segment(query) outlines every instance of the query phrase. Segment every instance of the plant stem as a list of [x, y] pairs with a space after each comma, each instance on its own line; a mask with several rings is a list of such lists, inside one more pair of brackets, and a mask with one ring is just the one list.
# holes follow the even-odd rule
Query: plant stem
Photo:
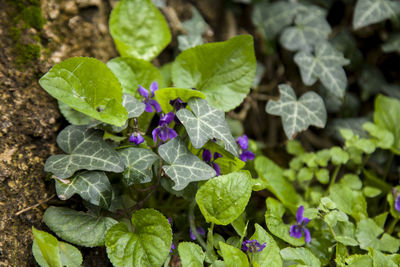
[[329, 190], [334, 183], [335, 183], [336, 179], [337, 176], [341, 167], [341, 164], [337, 165], [335, 169], [330, 182], [329, 188]]
[[399, 220], [399, 218], [395, 218], [391, 223], [389, 226], [387, 233], [389, 234], [393, 234], [392, 233], [395, 227]]
[[200, 234], [197, 231], [197, 229], [195, 223], [194, 209], [196, 205], [196, 202], [194, 198], [189, 207], [189, 212], [188, 216], [190, 227], [192, 232], [196, 238], [196, 239], [205, 250], [207, 249], [207, 245]]

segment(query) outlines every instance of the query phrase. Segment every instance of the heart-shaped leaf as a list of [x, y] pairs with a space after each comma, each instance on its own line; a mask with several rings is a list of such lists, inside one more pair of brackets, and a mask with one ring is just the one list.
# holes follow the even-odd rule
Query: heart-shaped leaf
[[53, 173], [57, 178], [67, 178], [73, 175], [75, 171], [83, 169], [90, 170], [100, 170], [114, 172], [121, 172], [124, 170], [124, 166], [117, 152], [103, 140], [101, 131], [88, 129], [84, 126], [78, 126], [70, 125], [61, 131], [57, 138], [57, 143], [62, 150], [69, 155], [53, 155], [46, 160], [45, 167], [45, 171]]
[[297, 133], [306, 129], [311, 125], [323, 128], [326, 123], [327, 115], [322, 98], [317, 94], [313, 92], [308, 92], [303, 95], [297, 100], [293, 89], [287, 85], [279, 85], [279, 89], [281, 96], [278, 101], [273, 101], [271, 100], [267, 103], [266, 108], [267, 113], [281, 116], [284, 130], [286, 135], [289, 139], [293, 139]]
[[44, 214], [43, 220], [47, 226], [61, 238], [76, 245], [88, 247], [104, 246], [104, 242], [105, 234], [110, 227], [117, 223], [117, 221], [108, 217], [97, 216], [93, 214], [76, 211], [68, 208], [60, 207], [49, 207]]
[[105, 207], [109, 207], [111, 200], [112, 195], [110, 182], [104, 172], [98, 171], [84, 171], [74, 176], [72, 179], [60, 181], [56, 178], [56, 189], [58, 197], [63, 200], [69, 199], [71, 197], [75, 194], [79, 194], [82, 198], [91, 203], [98, 206]]
[[163, 88], [156, 91], [154, 99], [159, 103], [161, 107], [163, 112], [166, 113], [170, 112], [174, 110], [174, 108], [170, 103], [171, 100], [174, 100], [178, 98], [184, 102], [186, 103], [190, 100], [189, 99], [194, 97], [199, 98], [205, 99], [206, 97], [203, 93], [197, 90], [190, 89], [184, 88], [179, 88], [172, 87], [168, 88]]
[[205, 254], [200, 246], [194, 243], [188, 242], [181, 242], [178, 247], [179, 255], [182, 262], [182, 267], [204, 267], [203, 263], [205, 258]]
[[124, 93], [128, 93], [133, 96], [139, 96], [137, 90], [140, 85], [146, 88], [149, 88], [152, 82], [156, 81], [160, 84], [162, 81], [162, 77], [160, 72], [154, 65], [147, 61], [130, 57], [117, 57], [107, 62], [107, 66], [113, 72], [120, 82], [122, 86]]
[[40, 85], [51, 95], [68, 106], [86, 115], [107, 123], [118, 126], [122, 126], [125, 122], [127, 118], [127, 113], [122, 104], [122, 89], [118, 80], [112, 72], [105, 64], [98, 60], [93, 58], [74, 57], [57, 64], [39, 80]]
[[315, 46], [315, 55], [314, 55], [307, 51], [302, 51], [297, 53], [294, 58], [296, 64], [299, 66], [302, 79], [305, 85], [313, 85], [318, 78], [324, 86], [328, 89], [331, 94], [340, 98], [343, 98], [347, 84], [347, 80], [346, 75], [342, 66], [346, 65], [350, 62], [342, 56], [344, 55], [326, 42], [321, 42]]
[[266, 230], [258, 224], [255, 224], [255, 231], [253, 235], [249, 240], [257, 240], [261, 244], [266, 244], [266, 247], [262, 251], [253, 254], [252, 260], [253, 266], [257, 266], [264, 267], [268, 266], [271, 267], [282, 267], [282, 260], [280, 254], [280, 250], [273, 237], [269, 234], [268, 234]]
[[202, 186], [201, 186], [196, 195], [196, 201], [201, 211], [207, 222], [212, 222], [219, 225], [226, 225], [233, 222], [244, 210], [250, 198], [252, 190], [252, 183], [250, 173], [246, 171], [240, 171], [217, 177], [208, 181]]
[[319, 267], [321, 266], [320, 260], [308, 249], [306, 248], [294, 248], [289, 247], [282, 249], [280, 252], [282, 256], [282, 258], [286, 261], [299, 263], [301, 265], [296, 265], [298, 266]]
[[256, 73], [256, 63], [253, 45], [253, 38], [249, 35], [241, 35], [224, 42], [204, 44], [184, 51], [178, 56], [173, 64], [172, 71], [172, 79], [176, 87], [187, 88], [195, 88], [205, 94], [209, 102], [213, 107], [218, 108], [224, 111], [228, 111], [238, 106], [243, 100], [249, 92]]
[[204, 180], [208, 180], [216, 175], [214, 169], [202, 161], [197, 157], [190, 152], [187, 148], [183, 142], [179, 137], [176, 137], [165, 144], [164, 144], [159, 147], [158, 152], [162, 159], [165, 160], [168, 165], [165, 165], [162, 167], [165, 172], [175, 183], [173, 189], [178, 191], [183, 189], [191, 182]]
[[165, 19], [156, 6], [149, 0], [123, 0], [118, 2], [112, 11], [109, 22], [110, 28], [110, 33], [113, 38], [119, 53], [123, 56], [130, 56], [149, 61], [158, 55], [171, 41], [171, 34]]
[[59, 109], [62, 114], [67, 120], [70, 124], [77, 125], [86, 125], [93, 121], [95, 121], [95, 119], [84, 114], [72, 108], [60, 101], [58, 101]]
[[152, 168], [151, 168], [153, 164], [159, 157], [149, 149], [139, 148], [130, 147], [119, 151], [121, 158], [125, 165], [125, 170], [123, 174], [123, 180], [125, 184], [129, 186], [133, 184], [144, 183], [151, 182], [153, 175]]
[[169, 253], [172, 241], [172, 230], [168, 221], [160, 212], [152, 209], [141, 209], [132, 214], [132, 224], [134, 231], [132, 232], [128, 229], [127, 225], [123, 223], [119, 223], [111, 227], [106, 234], [105, 243], [108, 256], [113, 265], [117, 267], [124, 266], [161, 266]]
[[389, 18], [396, 16], [400, 11], [400, 4], [398, 1], [382, 0], [358, 0], [355, 8], [353, 20], [353, 25], [354, 29], [358, 29], [374, 23], [380, 22]]
[[184, 126], [189, 136], [192, 143], [195, 148], [200, 148], [204, 146], [208, 140], [215, 138], [222, 140], [227, 151], [231, 152], [234, 156], [238, 157], [238, 147], [231, 133], [228, 125], [226, 121], [224, 112], [214, 108], [208, 104], [206, 100], [194, 98], [189, 100], [188, 104], [191, 110], [185, 109], [180, 109], [176, 114]]
[[220, 250], [221, 248], [221, 253], [225, 263], [226, 263], [227, 267], [247, 267], [249, 266], [249, 262], [247, 257], [245, 253], [244, 253], [239, 249], [235, 247], [222, 242], [219, 242]]

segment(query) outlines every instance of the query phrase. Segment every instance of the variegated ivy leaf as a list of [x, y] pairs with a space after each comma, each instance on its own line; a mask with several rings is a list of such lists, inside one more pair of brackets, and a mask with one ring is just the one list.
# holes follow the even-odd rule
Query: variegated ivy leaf
[[371, 24], [383, 21], [390, 18], [395, 16], [400, 13], [400, 1], [380, 0], [358, 0], [355, 8], [353, 20], [353, 25], [354, 29], [358, 29]]
[[287, 26], [291, 24], [294, 18], [298, 11], [299, 4], [297, 3], [288, 2], [280, 1], [272, 3], [268, 3], [264, 1], [256, 4], [253, 10], [252, 19], [253, 22], [266, 39], [270, 40], [274, 39], [276, 35], [280, 32]]
[[314, 92], [308, 92], [303, 95], [297, 100], [294, 90], [290, 86], [282, 84], [283, 85], [279, 85], [279, 89], [281, 97], [278, 101], [271, 100], [267, 103], [266, 110], [269, 114], [281, 116], [284, 130], [289, 139], [293, 139], [297, 133], [306, 129], [311, 125], [313, 125], [322, 128], [326, 125], [327, 113], [322, 98]]
[[382, 45], [382, 50], [387, 53], [393, 52], [397, 52], [400, 53], [400, 33], [396, 33], [389, 36], [388, 40]]
[[166, 161], [170, 165], [165, 165], [162, 167], [165, 172], [175, 183], [173, 189], [178, 191], [183, 189], [191, 182], [204, 180], [208, 180], [216, 175], [214, 169], [202, 161], [188, 150], [183, 142], [179, 137], [176, 137], [165, 144], [164, 144], [159, 147], [158, 152], [162, 159]]
[[326, 42], [321, 42], [316, 45], [314, 55], [307, 51], [300, 51], [295, 55], [294, 60], [299, 67], [302, 79], [305, 84], [310, 86], [315, 83], [318, 78], [321, 82], [332, 94], [341, 98], [343, 97], [347, 86], [347, 80], [345, 72], [342, 66], [346, 65], [350, 62], [342, 56], [344, 55]]
[[185, 109], [181, 109], [176, 113], [179, 119], [185, 127], [193, 146], [198, 149], [204, 146], [208, 140], [215, 138], [223, 141], [226, 150], [230, 152], [238, 158], [238, 147], [231, 133], [223, 112], [210, 106], [205, 99], [193, 98], [187, 102], [191, 110]]
[[126, 109], [128, 113], [128, 118], [131, 118], [138, 117], [143, 113], [145, 108], [145, 104], [141, 102], [131, 95], [129, 94], [124, 94], [123, 96], [123, 100], [122, 104]]
[[125, 165], [125, 170], [123, 174], [123, 180], [125, 184], [129, 186], [133, 184], [142, 183], [146, 183], [151, 181], [153, 176], [152, 167], [153, 163], [158, 159], [158, 156], [150, 150], [148, 149], [130, 147], [119, 151], [121, 158]]
[[111, 200], [112, 194], [110, 182], [104, 172], [96, 171], [86, 171], [76, 175], [72, 179], [60, 181], [56, 178], [56, 191], [59, 198], [63, 200], [69, 199], [71, 197], [75, 194], [79, 194], [83, 199], [95, 205], [103, 207], [109, 207]]
[[280, 43], [287, 49], [291, 51], [297, 51], [301, 50], [310, 51], [313, 45], [319, 42], [327, 39], [331, 31], [331, 27], [324, 17], [324, 13], [320, 10], [322, 9], [312, 6], [306, 8], [306, 11], [301, 12], [296, 16], [295, 21], [295, 26], [286, 28], [283, 32], [280, 38]]
[[53, 173], [57, 178], [67, 178], [73, 175], [78, 170], [84, 169], [89, 170], [100, 170], [114, 172], [121, 172], [124, 170], [124, 166], [117, 152], [109, 145], [103, 141], [102, 132], [96, 130], [88, 129], [84, 126], [80, 126], [70, 125], [61, 131], [57, 138], [57, 143], [62, 150], [69, 154], [53, 155], [48, 158], [45, 164], [45, 171]]

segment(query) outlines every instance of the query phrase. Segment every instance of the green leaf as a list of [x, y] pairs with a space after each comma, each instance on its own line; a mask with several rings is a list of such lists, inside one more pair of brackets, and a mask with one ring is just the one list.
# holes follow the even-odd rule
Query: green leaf
[[171, 41], [171, 34], [165, 19], [156, 6], [154, 6], [151, 0], [123, 0], [118, 2], [112, 11], [109, 22], [110, 28], [110, 33], [113, 38], [119, 53], [123, 56], [130, 56], [149, 61], [158, 55]]
[[196, 201], [201, 211], [207, 222], [211, 222], [220, 225], [226, 225], [233, 222], [244, 210], [250, 198], [252, 187], [251, 177], [248, 171], [242, 171], [238, 172], [234, 172], [230, 174], [217, 177], [208, 181], [202, 186], [201, 186], [196, 195]]
[[327, 115], [322, 98], [317, 94], [313, 92], [308, 92], [303, 95], [297, 100], [294, 90], [289, 85], [279, 84], [280, 98], [278, 101], [269, 100], [266, 106], [266, 110], [269, 114], [281, 116], [284, 130], [286, 135], [289, 139], [293, 139], [297, 133], [307, 129], [311, 125], [323, 128], [326, 123]]
[[51, 206], [44, 212], [43, 220], [48, 227], [61, 238], [76, 245], [87, 247], [104, 246], [104, 242], [105, 234], [110, 227], [117, 223], [117, 221], [109, 217], [97, 216], [93, 214], [76, 211], [68, 208]]
[[222, 256], [224, 260], [224, 261], [228, 267], [248, 267], [249, 265], [248, 259], [245, 253], [244, 253], [239, 249], [222, 242], [220, 242], [219, 245], [221, 249]]
[[305, 153], [305, 151], [300, 142], [296, 140], [289, 140], [286, 145], [286, 151], [290, 154], [294, 156], [298, 156], [304, 153]]
[[38, 264], [42, 267], [61, 267], [65, 266], [70, 267], [77, 267], [81, 266], [82, 262], [82, 256], [79, 250], [73, 246], [69, 244], [59, 241], [52, 235], [43, 231], [38, 230], [32, 227], [34, 238], [32, 249], [33, 254]]
[[182, 265], [182, 267], [202, 267], [205, 258], [205, 254], [200, 246], [194, 243], [188, 242], [181, 242], [180, 244], [179, 242], [178, 250]]
[[395, 209], [394, 204], [394, 200], [395, 202], [393, 195], [393, 193], [391, 192], [387, 194], [387, 200], [390, 206], [390, 213], [394, 218], [399, 219], [400, 219], [400, 212]]
[[255, 159], [254, 165], [257, 172], [262, 181], [266, 188], [270, 191], [285, 205], [290, 207], [294, 210], [297, 209], [297, 204], [301, 199], [297, 193], [292, 183], [289, 182], [283, 175], [283, 170], [271, 160], [264, 156], [260, 156]]
[[260, 244], [266, 243], [266, 247], [260, 252], [254, 253], [252, 257], [252, 262], [253, 266], [266, 267], [282, 267], [282, 260], [280, 254], [280, 250], [278, 246], [272, 236], [267, 233], [259, 224], [255, 224], [255, 232], [250, 240], [256, 239]]
[[330, 189], [329, 193], [329, 197], [334, 201], [338, 209], [353, 217], [357, 221], [362, 219], [368, 217], [367, 210], [366, 212], [367, 205], [366, 201], [363, 195], [360, 191], [352, 189], [341, 184], [334, 184]]
[[358, 0], [355, 8], [353, 20], [353, 25], [354, 29], [358, 29], [366, 26], [372, 24], [383, 21], [392, 17], [396, 16], [396, 14], [400, 12], [400, 3], [395, 1], [385, 0]]
[[349, 159], [349, 154], [341, 148], [336, 146], [335, 146], [330, 149], [331, 159], [333, 164], [335, 165], [346, 164]]
[[312, 254], [312, 253], [309, 249], [305, 248], [294, 248], [289, 247], [282, 249], [280, 252], [282, 257], [284, 261], [293, 261], [304, 266], [313, 267], [317, 267], [321, 266], [321, 264], [318, 258]]
[[[337, 241], [347, 246], [358, 246], [358, 242], [355, 239], [355, 227], [353, 223], [346, 221], [339, 221], [333, 228], [333, 232], [335, 233], [334, 238]], [[334, 214], [335, 211], [330, 212]], [[342, 220], [345, 218], [341, 218]]]
[[176, 183], [173, 189], [178, 191], [183, 189], [191, 182], [198, 181], [207, 180], [215, 176], [216, 174], [214, 169], [202, 161], [188, 150], [183, 142], [179, 137], [175, 137], [175, 138], [160, 146], [158, 152], [162, 159], [165, 160], [168, 165], [163, 165], [163, 169], [168, 176]]
[[[360, 248], [365, 249], [365, 251], [368, 247], [376, 249], [380, 251], [386, 251], [384, 252], [394, 253], [398, 251], [400, 244], [400, 240], [393, 237], [386, 233], [384, 233], [383, 229], [378, 226], [373, 219], [367, 218], [358, 222], [356, 232], [356, 237], [360, 244]], [[378, 237], [382, 235], [382, 236], [379, 240]]]
[[268, 230], [275, 236], [285, 241], [294, 246], [300, 246], [304, 245], [304, 236], [300, 239], [295, 238], [290, 235], [290, 225], [285, 225], [282, 218], [285, 212], [285, 207], [277, 200], [273, 198], [269, 197], [266, 201], [267, 210], [265, 214], [265, 219]]
[[367, 197], [372, 198], [376, 197], [382, 193], [383, 192], [379, 189], [374, 187], [366, 186], [363, 190], [363, 194]]
[[124, 94], [123, 96], [123, 100], [122, 105], [124, 106], [128, 113], [128, 118], [131, 118], [138, 117], [144, 112], [145, 108], [145, 104], [136, 99], [136, 98], [129, 94]]
[[269, 40], [273, 40], [276, 36], [279, 33], [287, 26], [289, 26], [292, 22], [299, 9], [300, 5], [297, 3], [280, 1], [272, 3], [264, 2], [261, 1], [256, 4], [253, 9], [252, 19], [253, 23], [258, 29], [262, 34], [265, 39]]
[[372, 248], [368, 248], [369, 253], [367, 254], [372, 258], [373, 262], [373, 266], [377, 266], [394, 267], [398, 266], [398, 264], [394, 264], [396, 263], [391, 259], [389, 255], [386, 255], [377, 250], [376, 250]]
[[319, 42], [315, 47], [314, 55], [307, 51], [301, 51], [295, 54], [294, 61], [299, 67], [302, 79], [305, 85], [311, 86], [319, 79], [328, 91], [335, 96], [343, 99], [347, 85], [347, 80], [345, 72], [342, 66], [346, 65], [350, 62], [342, 56], [344, 55], [327, 42]]
[[238, 157], [238, 147], [231, 133], [228, 125], [225, 119], [224, 112], [214, 108], [208, 104], [206, 100], [196, 98], [188, 100], [188, 104], [191, 110], [185, 109], [180, 109], [176, 114], [184, 126], [190, 138], [192, 144], [196, 149], [203, 147], [208, 140], [215, 138], [223, 141], [225, 149], [230, 152], [235, 156]]
[[357, 190], [361, 190], [362, 186], [362, 183], [360, 179], [357, 175], [347, 173], [349, 174], [345, 174], [340, 181], [340, 184], [351, 189]]
[[241, 35], [224, 42], [204, 44], [184, 51], [178, 56], [173, 64], [172, 71], [172, 79], [176, 87], [189, 88], [195, 88], [205, 94], [210, 105], [225, 111], [231, 110], [239, 105], [249, 92], [256, 72], [256, 62], [253, 45], [253, 38], [249, 35]]
[[326, 40], [331, 31], [331, 27], [320, 10], [321, 9], [314, 6], [308, 6], [304, 11], [297, 14], [295, 20], [295, 26], [287, 27], [282, 33], [280, 39], [280, 43], [287, 49], [291, 51], [296, 51], [303, 50], [307, 51], [311, 50], [313, 45], [319, 42]]
[[82, 113], [77, 111], [60, 101], [58, 101], [59, 109], [62, 114], [70, 124], [77, 125], [86, 125], [93, 121], [94, 121], [94, 119]]
[[315, 174], [315, 175], [319, 182], [323, 184], [327, 184], [328, 183], [330, 179], [329, 172], [327, 169], [319, 169]]
[[190, 98], [194, 97], [199, 98], [205, 99], [206, 97], [203, 93], [197, 90], [182, 88], [168, 87], [170, 88], [163, 88], [156, 91], [154, 99], [159, 103], [161, 107], [163, 112], [166, 113], [170, 112], [175, 110], [174, 109], [173, 107], [170, 103], [170, 101], [179, 98], [184, 102], [188, 102]]
[[57, 144], [67, 155], [63, 154], [50, 156], [46, 161], [45, 166], [45, 171], [53, 173], [57, 178], [67, 178], [73, 175], [78, 170], [84, 169], [89, 170], [100, 170], [114, 172], [121, 172], [124, 170], [124, 166], [117, 152], [103, 140], [101, 131], [88, 129], [84, 126], [76, 126], [70, 125], [61, 131], [57, 137]]
[[388, 39], [382, 46], [382, 50], [387, 53], [395, 52], [400, 53], [400, 33], [394, 33], [396, 34], [391, 34]]
[[154, 80], [160, 84], [162, 81], [162, 77], [160, 72], [154, 65], [147, 61], [130, 57], [117, 57], [107, 62], [107, 67], [111, 69], [120, 82], [124, 93], [128, 93], [133, 96], [139, 96], [137, 90], [140, 85], [148, 89]]
[[161, 266], [169, 253], [172, 241], [172, 231], [168, 221], [160, 212], [152, 209], [141, 209], [132, 214], [132, 224], [134, 231], [132, 232], [128, 229], [127, 225], [123, 223], [116, 224], [110, 228], [106, 234], [105, 241], [108, 257], [114, 266]]
[[172, 72], [172, 62], [164, 64], [160, 69], [160, 72], [162, 76], [163, 80], [161, 88], [162, 87], [168, 87], [172, 86], [172, 76], [171, 78]]
[[152, 165], [159, 157], [149, 149], [131, 147], [124, 149], [118, 151], [118, 152], [125, 166], [125, 170], [123, 174], [123, 182], [128, 186], [133, 184], [144, 183], [150, 182], [153, 178]]
[[98, 60], [93, 58], [74, 57], [57, 64], [39, 80], [40, 85], [53, 97], [79, 112], [101, 121], [118, 126], [122, 126], [125, 122], [127, 118], [127, 113], [122, 104], [122, 89], [117, 79], [111, 71], [107, 68], [105, 64]]
[[400, 154], [400, 127], [398, 127], [398, 123], [400, 120], [400, 101], [396, 99], [383, 96], [379, 94], [375, 101], [374, 123], [381, 128], [389, 131], [393, 134], [394, 138], [394, 142], [392, 150], [395, 154]]
[[111, 203], [111, 199], [112, 195], [110, 183], [105, 173], [100, 171], [85, 171], [76, 175], [71, 179], [61, 181], [56, 178], [56, 189], [58, 197], [63, 200], [67, 200], [75, 194], [79, 194], [83, 199], [97, 206], [105, 207], [109, 207]]

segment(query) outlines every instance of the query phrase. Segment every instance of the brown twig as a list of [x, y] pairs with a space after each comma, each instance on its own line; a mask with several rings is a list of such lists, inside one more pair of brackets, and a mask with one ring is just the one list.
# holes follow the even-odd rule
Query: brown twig
[[37, 207], [38, 206], [49, 201], [50, 200], [54, 197], [55, 197], [55, 194], [52, 195], [48, 198], [43, 200], [32, 206], [25, 208], [21, 210], [16, 213], [15, 212], [15, 216], [18, 216], [23, 213]]

